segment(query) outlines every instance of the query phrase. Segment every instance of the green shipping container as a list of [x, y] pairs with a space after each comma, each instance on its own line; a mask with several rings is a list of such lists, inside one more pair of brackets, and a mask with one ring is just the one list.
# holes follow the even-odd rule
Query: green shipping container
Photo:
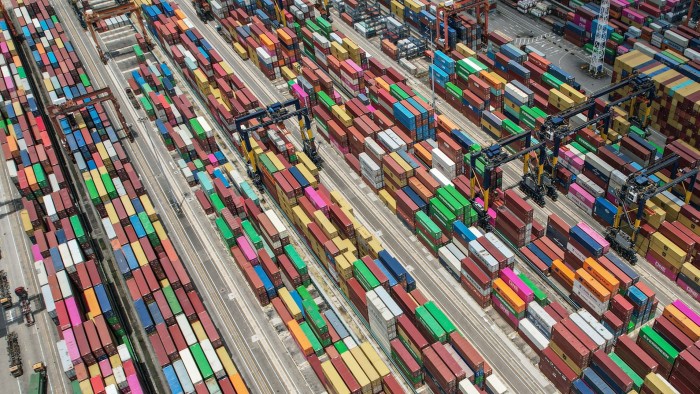
[[522, 273], [519, 273], [518, 276], [533, 293], [535, 301], [541, 306], [545, 306], [549, 304], [548, 296], [540, 289], [526, 276]]
[[442, 188], [448, 191], [453, 198], [463, 207], [463, 214], [467, 216], [471, 207], [471, 204], [467, 198], [452, 185], [447, 185]]
[[336, 349], [340, 355], [348, 351], [347, 345], [341, 340], [340, 340], [334, 343], [335, 350]]
[[456, 331], [456, 327], [454, 325], [444, 313], [444, 312], [437, 307], [433, 301], [430, 301], [423, 305], [430, 313], [440, 325], [447, 334], [450, 334]]
[[589, 150], [585, 147], [577, 142], [576, 141], [572, 141], [570, 144], [570, 145], [584, 154], [589, 153]]
[[163, 293], [170, 308], [173, 314], [173, 315], [177, 315], [183, 312], [182, 308], [171, 286], [169, 285], [163, 288]]
[[260, 155], [259, 158], [260, 163], [269, 174], [273, 174], [278, 171], [277, 170], [276, 166], [274, 165], [267, 155]]
[[371, 290], [379, 286], [380, 284], [379, 282], [366, 265], [362, 260], [356, 260], [353, 265], [353, 274], [361, 285], [367, 291]]
[[101, 203], [101, 200], [96, 188], [93, 180], [91, 179], [87, 179], [86, 181], [85, 179], [86, 188], [87, 188], [90, 199], [94, 205], [97, 205]]
[[597, 153], [598, 149], [598, 148], [593, 145], [586, 140], [582, 137], [582, 136], [579, 135], [575, 136], [574, 140], [585, 149], [591, 152]]
[[425, 234], [423, 230], [419, 229], [416, 232], [416, 234], [419, 238], [424, 240], [428, 246], [430, 250], [436, 253], [437, 253], [438, 249], [442, 246], [441, 244], [437, 244]]
[[107, 173], [99, 175], [101, 178], [106, 191], [108, 195], [111, 199], [117, 198], [118, 196], [116, 189], [112, 180], [108, 173]]
[[451, 193], [443, 188], [439, 188], [436, 193], [437, 197], [445, 206], [456, 218], [462, 220], [464, 211], [464, 206], [457, 201], [451, 194]]
[[306, 27], [313, 32], [318, 32], [320, 31], [320, 27], [312, 20], [311, 19], [307, 19], [306, 22]]
[[406, 92], [397, 85], [396, 84], [392, 84], [391, 86], [390, 84], [390, 94], [399, 101], [407, 99], [410, 97]]
[[418, 221], [430, 236], [436, 239], [440, 237], [442, 233], [442, 231], [427, 214], [423, 211], [419, 210], [416, 214], [415, 220], [416, 219], [417, 223]]
[[502, 130], [512, 135], [515, 135], [520, 134], [524, 132], [524, 129], [509, 119], [504, 119], [502, 122]]
[[213, 371], [199, 343], [196, 343], [189, 347], [189, 348], [200, 372], [205, 381], [213, 376]]
[[42, 164], [37, 163], [33, 165], [32, 166], [36, 179], [37, 183], [41, 188], [45, 188], [48, 187], [48, 181], [45, 173], [41, 165]]
[[638, 340], [646, 341], [653, 348], [671, 365], [673, 365], [679, 353], [678, 351], [649, 326], [641, 327]]
[[299, 286], [296, 288], [297, 292], [302, 299], [303, 300], [302, 303], [305, 300], [311, 300], [313, 303], [313, 298], [305, 286]]
[[289, 244], [284, 247], [284, 252], [300, 275], [301, 276], [308, 275], [308, 269], [306, 264], [302, 258], [301, 258], [296, 250], [293, 245]]
[[88, 76], [85, 74], [80, 74], [79, 76], [81, 80], [81, 83], [85, 86], [83, 87], [87, 87], [91, 86], [91, 83]]
[[419, 306], [415, 312], [418, 322], [423, 325], [430, 334], [433, 340], [438, 341], [445, 343], [447, 339], [447, 334], [440, 324], [439, 324], [425, 306]]
[[46, 378], [44, 373], [34, 372], [30, 377], [28, 386], [27, 391], [30, 394], [42, 394], [46, 393]]
[[332, 107], [336, 104], [332, 98], [326, 93], [323, 91], [319, 91], [317, 94], [318, 100], [330, 111]]
[[223, 241], [226, 245], [229, 248], [233, 247], [236, 243], [235, 238], [231, 230], [223, 218], [217, 217], [215, 220], [215, 224]]
[[190, 129], [198, 140], [205, 140], [207, 137], [206, 133], [201, 124], [197, 118], [193, 118], [189, 120]]
[[140, 63], [144, 62], [145, 61], [145, 57], [139, 45], [133, 45], [133, 47], [134, 53]]
[[546, 72], [542, 75], [542, 80], [543, 84], [552, 88], [559, 89], [563, 83], [563, 82], [552, 75]]
[[253, 226], [248, 220], [244, 220], [241, 224], [241, 229], [242, 227], [243, 232], [255, 249], [255, 250], [262, 249], [262, 239]]
[[299, 325], [302, 330], [307, 337], [313, 348], [316, 355], [320, 356], [325, 352], [320, 342], [316, 336], [313, 331], [309, 326], [307, 322], [301, 322]]
[[218, 194], [214, 193], [210, 197], [211, 202], [213, 207], [217, 213], [219, 213], [225, 209], [226, 207], [222, 200], [221, 199]]
[[332, 25], [329, 21], [320, 16], [316, 17], [316, 22], [320, 28], [325, 34], [324, 34], [327, 39], [328, 37], [333, 30]]
[[639, 376], [631, 367], [622, 360], [614, 353], [609, 353], [610, 359], [617, 364], [617, 366], [621, 368], [633, 381], [633, 389], [639, 392], [645, 380]]
[[83, 394], [82, 390], [80, 386], [80, 382], [76, 380], [75, 380], [71, 382], [71, 389], [73, 394]]
[[456, 216], [451, 213], [450, 210], [437, 198], [435, 197], [430, 200], [430, 211], [431, 217], [435, 218], [444, 228], [450, 229], [454, 221], [456, 220]]
[[461, 99], [463, 95], [463, 91], [461, 89], [451, 82], [447, 82], [445, 86], [446, 90], [455, 97]]
[[89, 242], [85, 232], [80, 220], [79, 216], [74, 215], [69, 218], [74, 234], [76, 238], [80, 243], [84, 243]]
[[153, 108], [153, 107], [150, 102], [146, 97], [140, 97], [139, 100], [143, 108], [149, 116], [154, 116], [155, 114]]

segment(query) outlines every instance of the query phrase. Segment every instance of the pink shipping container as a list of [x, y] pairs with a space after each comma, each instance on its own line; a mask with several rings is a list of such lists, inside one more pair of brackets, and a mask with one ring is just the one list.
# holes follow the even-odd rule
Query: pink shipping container
[[697, 325], [700, 326], [700, 316], [690, 309], [684, 302], [680, 300], [677, 300], [672, 303], [673, 307], [674, 306], [682, 313]]
[[34, 244], [33, 246], [32, 244], [32, 252], [34, 261], [39, 261], [43, 260], [43, 255], [42, 257], [40, 249], [38, 245]]
[[595, 200], [592, 195], [591, 195], [577, 184], [572, 184], [569, 189], [569, 193], [574, 196], [580, 201], [587, 207], [591, 209], [593, 208]]
[[650, 250], [645, 257], [650, 264], [651, 264], [660, 272], [666, 277], [672, 281], [676, 280], [679, 274], [669, 267], [668, 264], [662, 262], [657, 259]]
[[691, 285], [685, 282], [679, 277], [676, 281], [676, 284], [687, 293], [693, 297], [693, 299], [700, 302], [700, 293], [695, 290]]
[[580, 222], [576, 225], [603, 247], [603, 254], [610, 252], [610, 243], [599, 233], [593, 229], [587, 224], [584, 222]]
[[63, 337], [65, 341], [67, 348], [70, 359], [71, 358], [73, 365], [79, 365], [82, 361], [78, 347], [72, 329], [68, 329], [63, 331]]
[[245, 257], [248, 262], [252, 265], [258, 265], [258, 259], [257, 255], [253, 249], [252, 245], [251, 245], [246, 237], [242, 236], [236, 239], [236, 241]]
[[[495, 225], [495, 220], [497, 215], [496, 211], [492, 208], [489, 208], [487, 212], [487, 214], [489, 217], [489, 222], [491, 225]], [[477, 197], [476, 201], [483, 206], [484, 205], [484, 201], [481, 198]]]
[[534, 292], [508, 267], [507, 267], [500, 271], [500, 278], [523, 300], [528, 303], [534, 300]]
[[321, 197], [316, 190], [311, 187], [304, 188], [305, 195], [316, 209], [323, 211], [324, 215], [328, 216], [329, 209], [328, 205]]
[[75, 301], [74, 297], [70, 297], [65, 300], [65, 304], [68, 315], [71, 322], [72, 327], [78, 326], [78, 325], [82, 324], [82, 320]]

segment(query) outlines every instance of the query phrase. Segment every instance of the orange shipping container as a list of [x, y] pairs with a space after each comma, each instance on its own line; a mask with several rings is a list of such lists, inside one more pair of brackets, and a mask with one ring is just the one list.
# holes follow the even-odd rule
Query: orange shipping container
[[558, 277], [567, 284], [567, 289], [572, 290], [575, 277], [575, 273], [559, 259], [552, 261], [551, 272]]
[[673, 305], [667, 305], [663, 312], [663, 316], [670, 320], [671, 322], [693, 341], [698, 341], [700, 338], [700, 327], [687, 317], [679, 310]]
[[586, 272], [583, 268], [576, 270], [576, 279], [580, 281], [596, 298], [602, 302], [609, 301], [611, 297], [611, 293], [599, 282], [591, 275]]
[[297, 322], [294, 320], [292, 320], [287, 323], [287, 327], [292, 337], [300, 348], [303, 354], [307, 357], [314, 353], [313, 348], [309, 340], [304, 333]]
[[518, 313], [525, 312], [526, 304], [502, 279], [498, 278], [493, 282], [493, 287], [499, 295], [501, 295], [506, 302]]
[[92, 319], [102, 314], [101, 309], [95, 295], [94, 288], [90, 287], [90, 288], [84, 291], [83, 294], [86, 306], [87, 306], [90, 319]]
[[583, 268], [595, 279], [599, 282], [612, 294], [617, 294], [620, 284], [618, 280], [608, 271], [604, 268], [596, 261], [592, 258], [588, 257], [584, 262]]

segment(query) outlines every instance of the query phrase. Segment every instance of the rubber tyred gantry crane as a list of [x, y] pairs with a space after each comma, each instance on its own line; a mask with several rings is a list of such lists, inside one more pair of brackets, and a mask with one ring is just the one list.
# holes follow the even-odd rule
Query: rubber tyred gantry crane
[[436, 34], [436, 44], [438, 48], [444, 50], [449, 48], [448, 31], [448, 24], [450, 17], [459, 14], [460, 12], [474, 10], [474, 14], [477, 24], [482, 26], [482, 42], [484, 45], [487, 41], [488, 32], [489, 0], [467, 0], [455, 1], [451, 0], [440, 3], [437, 7], [436, 14], [435, 30]]

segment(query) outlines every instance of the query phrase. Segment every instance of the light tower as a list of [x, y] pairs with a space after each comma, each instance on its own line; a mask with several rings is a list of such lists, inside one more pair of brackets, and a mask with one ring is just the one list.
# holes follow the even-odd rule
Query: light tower
[[600, 9], [597, 21], [597, 27], [593, 45], [593, 49], [590, 60], [588, 72], [594, 76], [600, 77], [604, 75], [604, 67], [603, 69], [605, 50], [605, 46], [607, 39], [610, 0], [601, 0]]

